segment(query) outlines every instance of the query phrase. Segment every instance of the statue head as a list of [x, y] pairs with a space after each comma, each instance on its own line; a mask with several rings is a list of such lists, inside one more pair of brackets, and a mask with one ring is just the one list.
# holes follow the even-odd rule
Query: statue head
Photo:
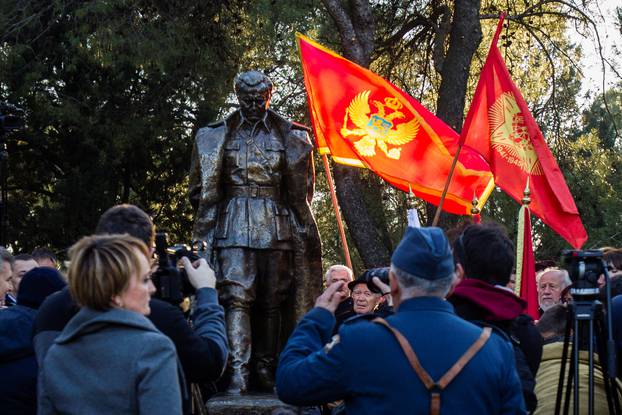
[[256, 121], [262, 118], [268, 109], [272, 93], [272, 89], [273, 85], [270, 79], [264, 73], [257, 71], [247, 71], [237, 75], [234, 81], [234, 89], [240, 105], [240, 110], [245, 118], [252, 121]]

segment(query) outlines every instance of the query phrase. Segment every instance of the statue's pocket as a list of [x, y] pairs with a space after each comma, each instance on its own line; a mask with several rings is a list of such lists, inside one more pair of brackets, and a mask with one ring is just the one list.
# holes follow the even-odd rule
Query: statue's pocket
[[264, 155], [269, 166], [273, 169], [280, 169], [283, 162], [285, 158], [284, 153], [285, 148], [281, 143], [275, 140], [273, 140], [266, 144], [265, 148]]
[[289, 212], [287, 208], [281, 208], [275, 207], [275, 212], [276, 232], [277, 240], [282, 241], [286, 241], [291, 240], [292, 236], [292, 228], [290, 220]]
[[224, 148], [225, 150], [225, 156], [226, 164], [234, 165], [239, 168], [240, 141], [234, 140], [226, 143]]

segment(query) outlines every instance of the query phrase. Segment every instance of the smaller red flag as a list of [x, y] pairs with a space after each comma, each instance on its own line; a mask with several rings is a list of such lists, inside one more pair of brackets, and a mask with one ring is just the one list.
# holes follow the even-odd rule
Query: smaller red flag
[[519, 90], [512, 80], [497, 45], [503, 21], [503, 15], [500, 20], [478, 82], [470, 108], [461, 133], [461, 139], [465, 145], [477, 151], [489, 162], [497, 185], [517, 201], [522, 200], [524, 183], [529, 179], [531, 190], [531, 211], [576, 249], [580, 248], [588, 238], [572, 196], [567, 186], [563, 175], [524, 99]]
[[536, 320], [539, 318], [538, 307], [538, 301], [536, 281], [535, 264], [532, 241], [530, 211], [526, 205], [523, 205], [519, 212], [517, 246], [517, 261], [515, 282], [516, 286], [515, 292], [520, 295], [521, 298], [527, 302], [527, 306], [526, 313]]

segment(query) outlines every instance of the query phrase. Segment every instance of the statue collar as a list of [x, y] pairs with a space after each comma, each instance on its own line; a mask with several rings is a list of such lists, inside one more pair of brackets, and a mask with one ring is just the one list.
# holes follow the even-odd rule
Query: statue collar
[[241, 111], [238, 112], [239, 119], [233, 124], [233, 128], [236, 129], [243, 127], [247, 127], [254, 131], [259, 128], [263, 128], [266, 132], [270, 132], [270, 128], [268, 122], [268, 111], [266, 111], [261, 119], [257, 121], [252, 121], [245, 118]]

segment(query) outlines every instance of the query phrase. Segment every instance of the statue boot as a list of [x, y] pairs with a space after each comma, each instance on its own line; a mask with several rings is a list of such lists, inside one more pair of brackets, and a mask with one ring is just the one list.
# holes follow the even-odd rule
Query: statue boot
[[230, 308], [225, 314], [229, 344], [229, 363], [230, 383], [225, 393], [232, 395], [240, 395], [248, 392], [249, 378], [249, 365], [251, 354], [251, 328], [250, 317], [248, 309], [240, 308]]
[[277, 309], [264, 316], [259, 325], [257, 332], [259, 335], [255, 343], [255, 371], [258, 389], [264, 392], [273, 392], [275, 384], [275, 376], [277, 349], [279, 344], [280, 322], [280, 315]]

